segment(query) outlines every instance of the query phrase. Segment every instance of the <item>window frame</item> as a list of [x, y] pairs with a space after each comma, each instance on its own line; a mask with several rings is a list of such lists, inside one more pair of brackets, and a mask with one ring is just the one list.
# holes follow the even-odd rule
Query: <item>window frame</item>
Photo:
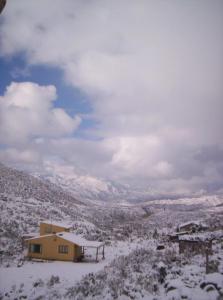
[[69, 252], [69, 246], [67, 245], [58, 245], [58, 253], [61, 254], [68, 254]]
[[[42, 252], [42, 244], [32, 243], [30, 243], [29, 246], [29, 252], [35, 254], [41, 254]], [[39, 246], [39, 250], [37, 253], [36, 248], [38, 246]]]

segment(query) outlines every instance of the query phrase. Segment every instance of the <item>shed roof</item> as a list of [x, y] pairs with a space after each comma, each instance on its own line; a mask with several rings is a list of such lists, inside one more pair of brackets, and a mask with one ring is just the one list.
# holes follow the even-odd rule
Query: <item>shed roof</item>
[[56, 234], [57, 236], [80, 246], [87, 247], [92, 247], [96, 248], [104, 245], [104, 243], [95, 241], [89, 241], [85, 239], [79, 235], [77, 235], [73, 233], [63, 232], [61, 232]]
[[203, 223], [204, 222], [197, 220], [193, 220], [195, 221], [189, 221], [178, 225], [180, 226], [177, 227], [181, 228], [189, 225], [193, 225], [198, 226], [205, 227], [205, 228], [209, 226]]
[[185, 235], [179, 236], [179, 241], [210, 241], [216, 239], [223, 238], [223, 232], [222, 230], [218, 230], [218, 231], [202, 233], [198, 234]]

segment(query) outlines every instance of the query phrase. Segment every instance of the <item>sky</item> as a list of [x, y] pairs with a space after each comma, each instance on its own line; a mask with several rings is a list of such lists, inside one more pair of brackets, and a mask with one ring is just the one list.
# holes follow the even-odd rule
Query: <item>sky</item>
[[4, 163], [35, 171], [44, 171], [47, 167], [58, 172], [67, 168], [76, 174], [86, 175], [129, 185], [134, 188], [159, 191], [165, 194], [188, 195], [223, 192], [223, 0], [143, 0], [139, 1], [129, 0], [115, 1], [97, 0], [82, 1], [74, 0], [32, 0], [9, 0], [0, 17], [0, 160]]

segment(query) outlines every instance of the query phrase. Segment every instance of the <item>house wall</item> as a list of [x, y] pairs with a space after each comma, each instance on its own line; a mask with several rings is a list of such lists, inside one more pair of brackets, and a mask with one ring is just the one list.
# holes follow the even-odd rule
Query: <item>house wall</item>
[[[30, 240], [28, 240], [28, 257], [33, 258], [46, 259], [53, 260], [72, 261], [78, 258], [81, 254], [81, 247], [63, 239], [57, 236], [45, 236], [38, 238]], [[31, 253], [30, 250], [30, 245], [32, 244], [41, 244], [42, 248], [42, 252], [40, 253]], [[69, 246], [68, 247], [68, 253], [59, 253], [58, 249], [59, 245]]]
[[40, 235], [44, 235], [54, 233], [62, 232], [66, 231], [64, 232], [69, 232], [70, 230], [64, 227], [51, 224], [44, 223], [40, 223]]
[[208, 243], [200, 241], [187, 241], [181, 240], [183, 241], [179, 241], [179, 253], [203, 254], [205, 254], [207, 247], [209, 251], [209, 253], [212, 253], [212, 243], [210, 242]]

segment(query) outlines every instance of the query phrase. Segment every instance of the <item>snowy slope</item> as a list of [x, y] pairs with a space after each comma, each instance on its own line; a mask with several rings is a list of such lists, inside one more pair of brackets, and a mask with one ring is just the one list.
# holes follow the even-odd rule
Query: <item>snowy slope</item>
[[9, 168], [1, 164], [0, 167], [0, 204], [1, 212], [0, 225], [1, 229], [0, 234], [1, 241], [0, 246], [1, 255], [8, 258], [21, 252], [21, 235], [38, 231], [38, 227], [39, 221], [47, 219], [55, 221], [64, 221], [71, 224], [78, 229], [78, 233], [82, 234], [86, 237], [92, 240], [105, 240], [113, 229], [115, 223], [126, 222], [130, 220], [135, 221], [143, 211], [139, 209], [134, 210], [130, 209], [115, 207], [104, 205], [98, 205], [92, 201], [87, 201], [81, 202], [67, 192], [48, 181], [40, 180], [26, 173]]
[[0, 245], [1, 251], [1, 255], [8, 257], [17, 253], [21, 253], [21, 236], [26, 233], [35, 232], [38, 230], [38, 224], [40, 220], [45, 219], [61, 220], [73, 223], [77, 221], [86, 221], [88, 213], [86, 206], [68, 193], [65, 192], [60, 188], [51, 183], [42, 181], [23, 172], [12, 169], [0, 164], [0, 204], [1, 212], [0, 225], [1, 229], [0, 233], [1, 241]]
[[111, 182], [88, 175], [82, 175], [74, 174], [70, 175], [58, 173], [52, 174], [34, 174], [35, 176], [46, 179], [55, 184], [59, 186], [65, 190], [68, 191], [80, 199], [87, 200], [98, 200], [106, 202], [111, 200], [116, 202], [117, 200], [122, 199], [128, 198], [129, 192], [128, 188], [126, 186], [115, 184]]
[[202, 192], [192, 195], [177, 194], [168, 192], [168, 194], [163, 191], [159, 191], [150, 187], [148, 182], [148, 187], [131, 186], [131, 185], [96, 177], [76, 169], [72, 166], [68, 165], [62, 165], [55, 163], [45, 162], [41, 172], [32, 174], [36, 177], [46, 180], [52, 183], [71, 193], [75, 197], [83, 201], [90, 200], [107, 203], [122, 204], [139, 204], [141, 205], [145, 202], [150, 202], [154, 204], [156, 203], [161, 205], [173, 203], [174, 205], [183, 204], [187, 205], [196, 203], [199, 205], [218, 205], [223, 203], [223, 199], [222, 195], [203, 195]]
[[208, 195], [206, 196], [194, 197], [188, 198], [188, 197], [176, 199], [171, 199], [154, 200], [146, 202], [147, 203], [151, 205], [170, 206], [181, 206], [179, 205], [186, 206], [195, 205], [201, 207], [210, 207], [221, 206], [223, 203], [223, 196], [219, 195]]
[[49, 181], [61, 187], [65, 190], [71, 192], [76, 198], [84, 200], [98, 200], [104, 202], [119, 202], [123, 199], [127, 199], [131, 196], [132, 192], [127, 184], [125, 185], [100, 178], [91, 175], [81, 170], [79, 170], [69, 165], [62, 165], [58, 163], [44, 162], [43, 168], [38, 172], [32, 173], [35, 177], [44, 179]]
[[4, 193], [18, 197], [21, 197], [26, 199], [30, 198], [34, 198], [40, 201], [50, 201], [57, 202], [66, 201], [70, 202], [74, 204], [83, 204], [74, 197], [69, 194], [64, 192], [61, 188], [49, 182], [43, 181], [27, 174], [24, 172], [20, 171], [7, 167], [0, 163], [0, 193]]

